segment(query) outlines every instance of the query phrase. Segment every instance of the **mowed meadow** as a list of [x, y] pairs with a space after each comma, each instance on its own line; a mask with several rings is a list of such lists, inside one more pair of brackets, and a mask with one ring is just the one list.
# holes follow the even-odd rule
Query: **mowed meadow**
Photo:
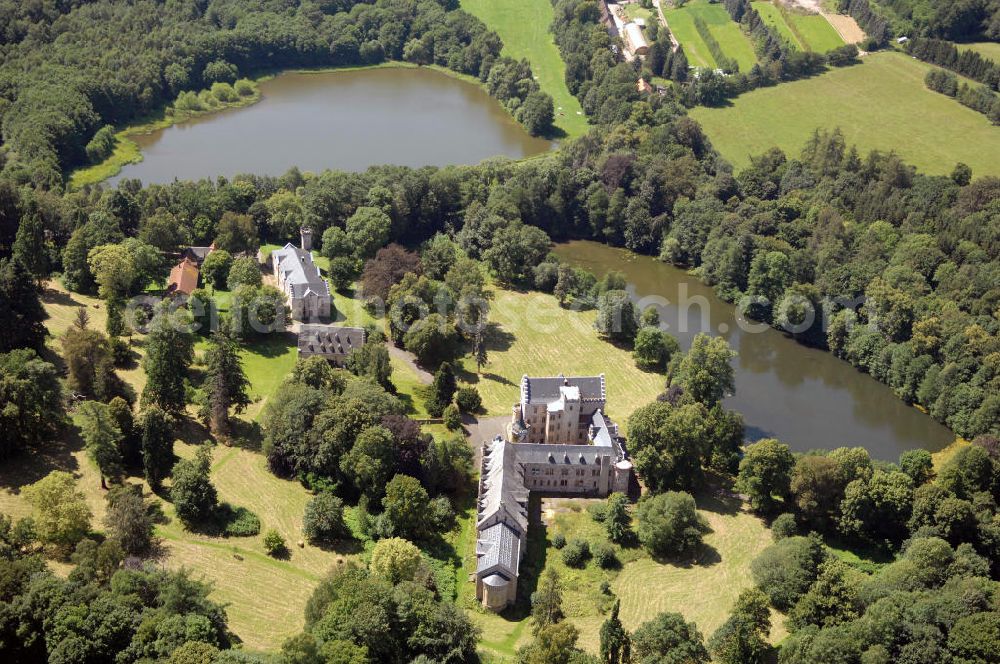
[[740, 71], [749, 71], [757, 61], [751, 41], [742, 31], [740, 26], [732, 20], [725, 8], [720, 4], [709, 3], [705, 0], [693, 0], [680, 8], [665, 10], [664, 15], [671, 31], [684, 48], [688, 61], [695, 66], [715, 69], [718, 65], [703, 37], [699, 33], [695, 24], [695, 18], [699, 17], [706, 22], [709, 33], [717, 41], [725, 56], [734, 59], [739, 65]]
[[826, 18], [820, 14], [808, 13], [802, 10], [782, 9], [773, 0], [759, 0], [752, 3], [753, 8], [759, 13], [764, 22], [775, 29], [780, 36], [799, 50], [823, 53], [844, 45], [844, 41]]
[[463, 371], [460, 378], [478, 389], [483, 399], [483, 408], [488, 415], [510, 415], [512, 405], [519, 400], [520, 376], [592, 375], [605, 374], [607, 382], [609, 415], [624, 427], [628, 415], [637, 408], [654, 400], [665, 388], [665, 377], [660, 374], [644, 372], [637, 368], [629, 349], [621, 348], [600, 339], [593, 325], [597, 311], [573, 311], [561, 307], [553, 296], [537, 292], [521, 293], [498, 289], [491, 304], [490, 320], [493, 324], [487, 335], [488, 363], [477, 376], [475, 361], [468, 356], [462, 360]]
[[549, 28], [553, 19], [553, 6], [548, 0], [460, 0], [460, 7], [478, 18], [499, 35], [503, 43], [503, 54], [518, 59], [527, 59], [542, 90], [552, 96], [555, 108], [554, 125], [569, 137], [579, 136], [588, 130], [588, 122], [577, 99], [569, 92], [565, 80], [565, 66]]
[[930, 174], [949, 174], [957, 161], [968, 164], [976, 176], [1000, 175], [1000, 133], [985, 116], [925, 87], [923, 78], [931, 66], [900, 53], [888, 52], [867, 55], [859, 65], [832, 70], [815, 77], [751, 91], [733, 100], [725, 107], [691, 109], [689, 115], [701, 124], [717, 150], [738, 169], [748, 165], [751, 157], [775, 146], [795, 156], [816, 129], [840, 128], [849, 144], [856, 145], [863, 153], [871, 150], [894, 151], [921, 171]]

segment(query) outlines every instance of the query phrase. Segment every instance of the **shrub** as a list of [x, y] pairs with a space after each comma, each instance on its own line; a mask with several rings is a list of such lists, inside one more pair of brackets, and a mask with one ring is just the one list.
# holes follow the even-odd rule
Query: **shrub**
[[798, 528], [794, 516], [789, 513], [783, 513], [773, 520], [771, 526], [773, 540], [778, 541], [796, 535]]
[[239, 97], [235, 90], [230, 84], [222, 82], [216, 82], [211, 87], [211, 93], [219, 102], [230, 103], [237, 101]]
[[255, 536], [260, 532], [261, 524], [257, 515], [245, 507], [237, 507], [233, 508], [227, 504], [223, 504], [220, 508], [221, 517], [224, 522], [223, 529], [225, 535], [232, 537], [242, 537]]
[[265, 536], [263, 542], [267, 554], [273, 557], [278, 557], [287, 552], [287, 549], [285, 541], [281, 534], [276, 529], [270, 529]]
[[237, 94], [242, 97], [252, 96], [255, 91], [255, 86], [253, 82], [247, 79], [238, 79], [234, 85], [234, 89]]
[[445, 427], [450, 431], [455, 431], [461, 428], [461, 417], [458, 408], [455, 404], [450, 404], [444, 409], [442, 417]]
[[552, 538], [552, 545], [557, 549], [562, 549], [566, 544], [566, 539], [564, 533], [556, 533]]
[[604, 522], [607, 516], [607, 504], [602, 502], [603, 503], [595, 503], [587, 506], [587, 510], [591, 517], [595, 522], [602, 523]]
[[196, 93], [192, 91], [186, 91], [179, 94], [174, 104], [175, 109], [180, 111], [195, 112], [200, 112], [205, 110], [204, 106]]
[[114, 365], [119, 368], [128, 366], [131, 360], [131, 349], [128, 342], [125, 339], [115, 336], [109, 337], [109, 347]]
[[482, 405], [482, 400], [478, 390], [474, 387], [463, 387], [458, 390], [455, 396], [455, 402], [461, 412], [466, 413], [473, 413], [479, 411]]
[[455, 516], [455, 512], [450, 501], [447, 496], [438, 496], [430, 501], [429, 508], [428, 518], [435, 530], [441, 532], [449, 530], [454, 524]]
[[570, 567], [579, 568], [583, 567], [590, 556], [590, 551], [588, 543], [583, 540], [575, 539], [568, 542], [562, 551], [562, 558], [565, 564]]
[[343, 504], [340, 498], [329, 492], [322, 492], [316, 496], [307, 504], [303, 518], [303, 532], [310, 543], [328, 542], [343, 539], [350, 537], [350, 532], [344, 521], [343, 514]]
[[612, 569], [618, 566], [619, 562], [616, 552], [612, 546], [603, 542], [601, 542], [591, 547], [591, 551], [594, 561], [601, 569]]

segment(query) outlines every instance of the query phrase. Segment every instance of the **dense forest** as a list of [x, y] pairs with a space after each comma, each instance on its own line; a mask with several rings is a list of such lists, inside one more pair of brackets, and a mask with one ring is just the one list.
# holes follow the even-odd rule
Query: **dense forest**
[[500, 57], [501, 41], [477, 19], [459, 10], [453, 0], [410, 2], [402, 0], [307, 2], [262, 1], [249, 3], [232, 0], [160, 2], [121, 2], [102, 0], [43, 11], [41, 3], [4, 3], [0, 8], [0, 53], [0, 107], [6, 176], [18, 182], [58, 188], [64, 170], [87, 161], [86, 146], [104, 125], [120, 125], [158, 110], [184, 91], [196, 90], [275, 68], [360, 65], [395, 60], [438, 65], [482, 79], [492, 95], [537, 135], [551, 131], [552, 99], [539, 90], [527, 63]]

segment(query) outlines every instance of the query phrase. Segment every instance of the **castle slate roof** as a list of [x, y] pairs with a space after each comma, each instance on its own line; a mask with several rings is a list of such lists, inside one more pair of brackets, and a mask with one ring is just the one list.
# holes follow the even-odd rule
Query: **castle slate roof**
[[480, 484], [477, 524], [477, 528], [484, 528], [496, 523], [505, 523], [523, 533], [527, 531], [528, 522], [526, 505], [528, 497], [528, 491], [524, 484], [523, 475], [523, 467], [519, 464], [512, 444], [498, 437], [484, 451]]
[[515, 530], [503, 523], [498, 523], [479, 531], [477, 543], [477, 574], [498, 569], [515, 578], [518, 574], [521, 540]]
[[366, 331], [362, 328], [317, 324], [302, 324], [299, 329], [297, 341], [300, 354], [325, 355], [345, 355], [364, 345], [366, 338]]
[[287, 242], [285, 246], [272, 252], [272, 260], [275, 266], [282, 272], [283, 280], [290, 291], [291, 296], [297, 298], [302, 297], [311, 292], [321, 296], [330, 296], [330, 290], [326, 280], [322, 278], [319, 269], [315, 264], [310, 253]]
[[559, 376], [553, 377], [535, 377], [523, 376], [521, 381], [522, 401], [529, 404], [548, 403], [559, 399], [561, 395], [561, 388], [565, 386], [578, 388], [581, 401], [606, 401], [606, 390], [604, 374], [598, 376], [572, 377]]

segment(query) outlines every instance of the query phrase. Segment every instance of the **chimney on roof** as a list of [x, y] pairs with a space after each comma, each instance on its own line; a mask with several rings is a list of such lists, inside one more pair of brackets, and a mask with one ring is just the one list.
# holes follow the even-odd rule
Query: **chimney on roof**
[[301, 249], [308, 252], [312, 250], [312, 239], [313, 233], [311, 228], [303, 226], [300, 230], [301, 244]]

